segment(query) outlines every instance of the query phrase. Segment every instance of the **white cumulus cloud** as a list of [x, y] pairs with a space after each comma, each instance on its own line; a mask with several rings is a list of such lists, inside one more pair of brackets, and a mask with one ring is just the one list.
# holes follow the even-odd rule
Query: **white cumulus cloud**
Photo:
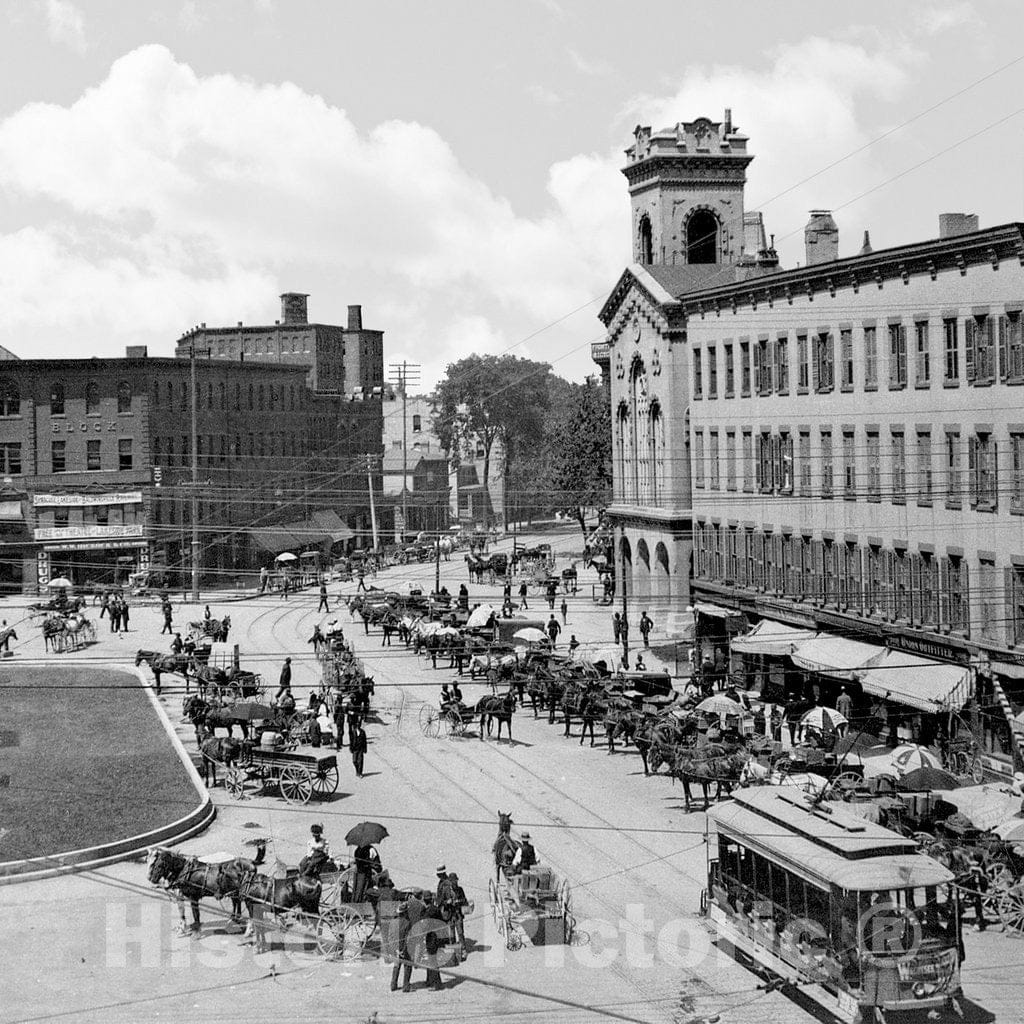
[[43, 0], [42, 8], [50, 38], [55, 42], [65, 45], [79, 53], [83, 52], [86, 48], [85, 18], [81, 10], [70, 0]]

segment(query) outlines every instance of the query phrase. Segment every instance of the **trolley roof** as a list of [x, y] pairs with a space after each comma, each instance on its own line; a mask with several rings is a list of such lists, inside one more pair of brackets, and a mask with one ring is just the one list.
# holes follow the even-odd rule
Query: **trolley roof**
[[953, 874], [936, 861], [918, 852], [917, 843], [877, 824], [860, 819], [832, 803], [818, 803], [793, 787], [765, 787], [738, 792], [733, 802], [710, 808], [708, 815], [721, 832], [810, 879], [833, 884], [850, 891], [884, 890], [943, 884], [953, 880]]

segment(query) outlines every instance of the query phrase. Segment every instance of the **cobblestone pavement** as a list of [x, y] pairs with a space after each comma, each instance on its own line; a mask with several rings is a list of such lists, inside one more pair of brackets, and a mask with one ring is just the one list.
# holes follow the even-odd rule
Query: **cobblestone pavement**
[[[514, 742], [429, 739], [419, 729], [419, 712], [452, 673], [431, 669], [403, 648], [382, 648], [380, 634], [366, 636], [341, 605], [318, 616], [316, 591], [235, 601], [211, 599], [214, 614], [229, 612], [244, 666], [261, 672], [274, 685], [285, 653], [291, 654], [299, 703], [319, 678], [308, 640], [314, 623], [337, 617], [378, 682], [364, 779], [356, 779], [345, 750], [338, 753], [342, 784], [333, 800], [295, 808], [272, 794], [235, 801], [217, 789], [218, 820], [205, 834], [184, 845], [189, 852], [238, 851], [255, 835], [272, 836], [271, 857], [293, 865], [302, 855], [311, 822], [320, 821], [335, 851], [344, 850], [343, 835], [359, 819], [381, 820], [392, 833], [380, 850], [398, 885], [432, 885], [438, 861], [457, 872], [476, 908], [465, 926], [472, 950], [466, 963], [447, 972], [445, 992], [426, 991], [419, 971], [411, 994], [390, 993], [384, 967], [373, 959], [330, 964], [304, 948], [300, 930], [279, 934], [271, 951], [257, 956], [228, 923], [225, 907], [203, 904], [204, 936], [198, 941], [176, 936], [177, 910], [147, 884], [143, 863], [122, 864], [83, 875], [0, 888], [0, 952], [5, 966], [0, 1021], [368, 1021], [375, 1012], [378, 1023], [437, 1020], [694, 1022], [717, 1017], [723, 1022], [799, 1022], [815, 1019], [790, 999], [759, 989], [760, 979], [715, 949], [696, 913], [705, 873], [704, 815], [683, 813], [681, 795], [666, 778], [644, 779], [637, 754], [592, 749], [522, 709], [514, 716]], [[518, 828], [529, 828], [542, 860], [572, 881], [579, 943], [505, 951], [488, 909], [491, 850], [498, 810], [512, 812]], [[969, 936], [965, 983], [970, 997], [1004, 1021], [1019, 1020], [1020, 985], [1005, 968], [1020, 963], [1021, 943], [991, 932]], [[137, 647], [165, 646], [158, 608], [139, 606], [122, 638], [105, 633], [85, 655], [89, 661], [130, 662]], [[589, 575], [583, 573], [579, 595], [570, 597], [566, 632], [594, 645], [610, 640], [610, 610], [591, 601]], [[369, 585], [419, 579], [430, 589], [433, 565], [389, 569]], [[12, 664], [42, 657], [41, 641], [18, 621], [20, 641]], [[442, 580], [454, 594], [467, 572], [458, 554], [441, 566]], [[164, 706], [177, 722], [183, 697], [179, 681], [164, 676]], [[580, 534], [566, 531], [550, 539], [557, 551], [580, 550]], [[470, 585], [472, 602], [501, 596], [499, 588]], [[182, 604], [174, 613], [181, 626], [202, 611]], [[485, 693], [482, 685], [463, 684], [467, 702]], [[18, 620], [18, 605], [7, 602], [8, 620]], [[180, 734], [191, 744], [191, 728], [182, 724]]]

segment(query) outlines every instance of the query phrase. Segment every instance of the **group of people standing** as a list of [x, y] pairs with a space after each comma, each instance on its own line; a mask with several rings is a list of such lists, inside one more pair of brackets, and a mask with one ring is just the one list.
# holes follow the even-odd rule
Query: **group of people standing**
[[105, 590], [101, 596], [99, 618], [103, 618], [105, 614], [110, 621], [110, 633], [120, 633], [128, 631], [130, 616], [129, 604], [125, 598], [119, 594]]

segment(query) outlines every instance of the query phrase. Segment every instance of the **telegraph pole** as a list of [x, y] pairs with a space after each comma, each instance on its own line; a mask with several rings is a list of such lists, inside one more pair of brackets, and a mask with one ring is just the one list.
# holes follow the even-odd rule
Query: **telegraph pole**
[[375, 554], [379, 546], [378, 535], [378, 529], [374, 497], [372, 474], [373, 470], [373, 454], [367, 453], [367, 468], [369, 500], [373, 546]]
[[198, 602], [200, 598], [199, 590], [200, 578], [200, 547], [198, 513], [198, 460], [197, 427], [197, 375], [195, 338], [189, 345], [191, 404], [191, 521], [192, 602]]
[[407, 385], [411, 374], [414, 379], [412, 383], [419, 383], [420, 364], [410, 364], [404, 360], [400, 363], [392, 363], [389, 367], [389, 380], [400, 390], [403, 408], [403, 441], [402, 445], [403, 459], [402, 504], [402, 536], [400, 540], [404, 542], [408, 524], [407, 479]]

